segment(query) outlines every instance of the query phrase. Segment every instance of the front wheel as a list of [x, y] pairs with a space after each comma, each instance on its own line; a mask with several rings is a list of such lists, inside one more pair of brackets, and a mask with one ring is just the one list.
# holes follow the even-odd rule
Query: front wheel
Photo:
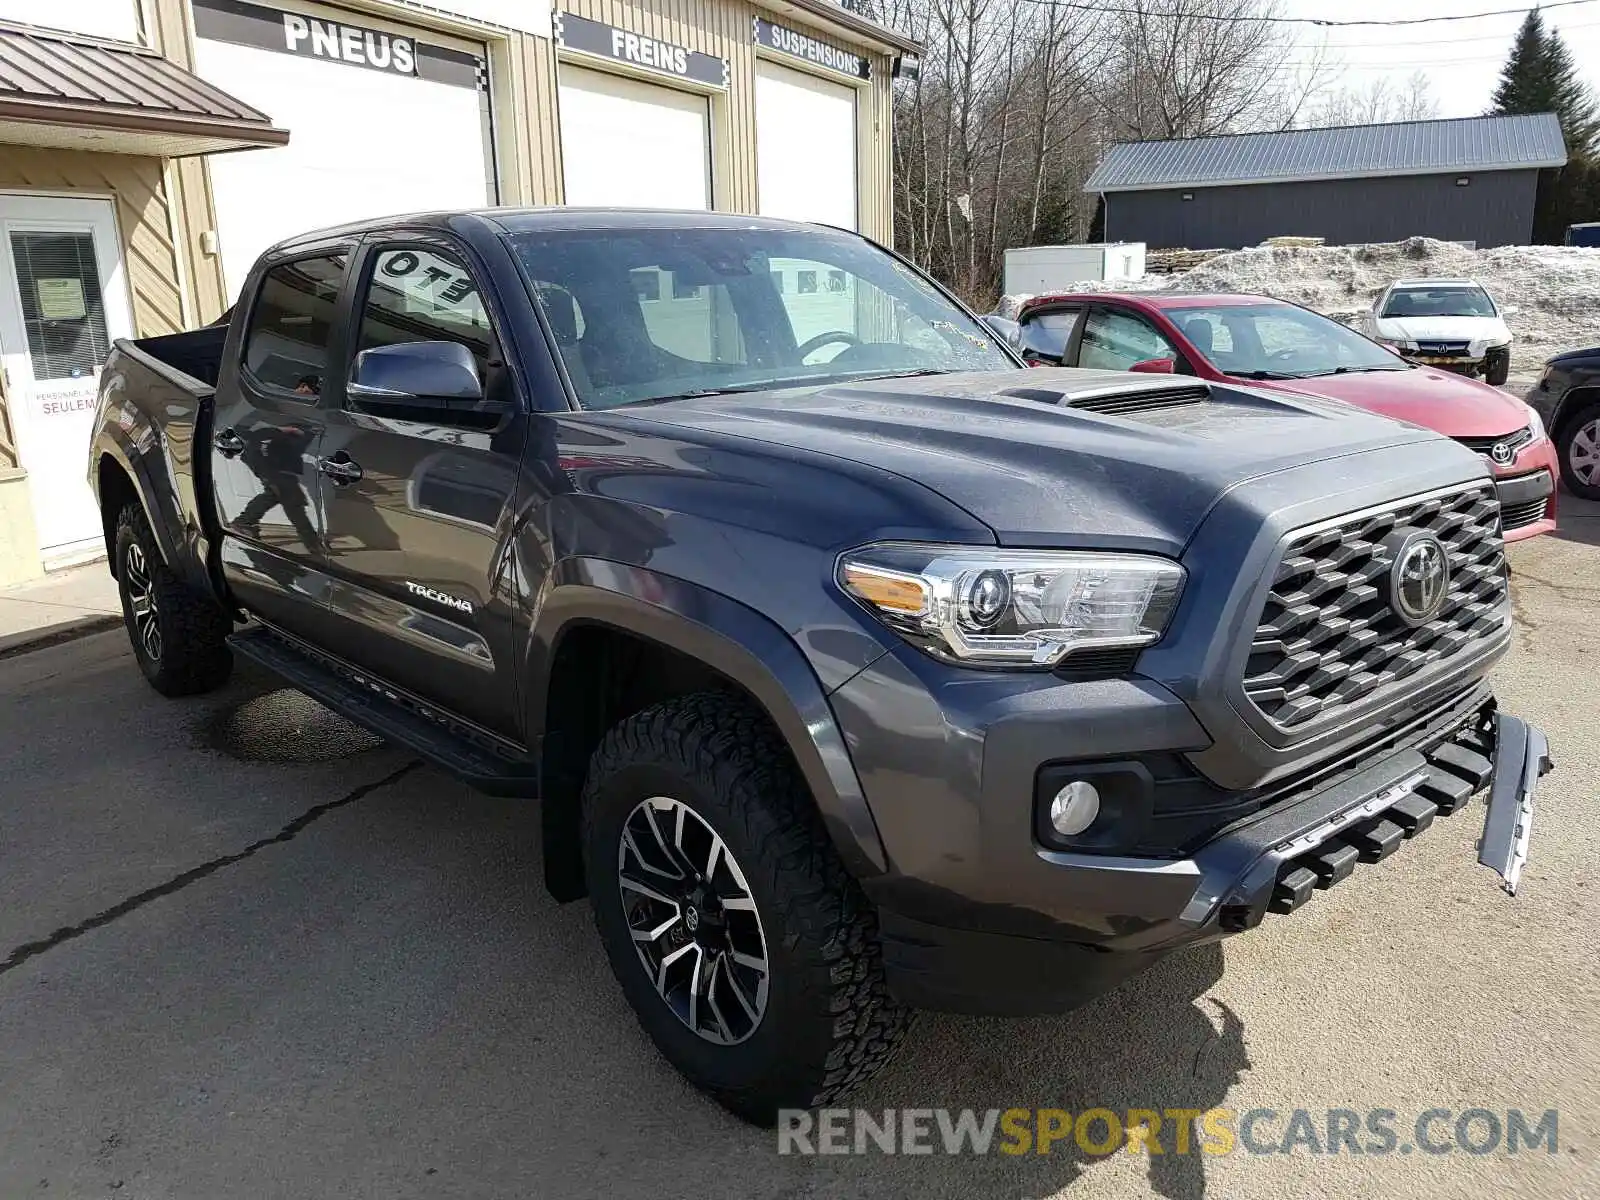
[[1557, 449], [1562, 477], [1567, 488], [1576, 496], [1590, 500], [1600, 500], [1600, 402], [1589, 406], [1564, 423], [1557, 440]]
[[912, 1015], [887, 992], [872, 907], [844, 869], [786, 749], [761, 714], [736, 697], [706, 692], [665, 702], [625, 720], [607, 735], [591, 761], [584, 797], [584, 840], [588, 888], [599, 933], [612, 968], [641, 1024], [667, 1059], [696, 1086], [745, 1120], [771, 1125], [782, 1108], [812, 1108], [828, 1103], [873, 1074], [890, 1056]]
[[1489, 349], [1485, 359], [1485, 381], [1492, 386], [1503, 386], [1508, 379], [1510, 363], [1510, 347]]
[[207, 692], [223, 684], [231, 674], [232, 658], [226, 640], [232, 628], [227, 614], [208, 596], [193, 591], [174, 576], [164, 561], [142, 507], [130, 503], [119, 515], [114, 549], [116, 572], [125, 623], [137, 662], [151, 685], [161, 694], [173, 697]]

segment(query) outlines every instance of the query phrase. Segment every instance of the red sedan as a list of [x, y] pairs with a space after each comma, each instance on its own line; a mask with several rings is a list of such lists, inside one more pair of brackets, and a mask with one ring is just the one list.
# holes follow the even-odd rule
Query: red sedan
[[1034, 297], [1019, 311], [1019, 348], [1029, 362], [1044, 365], [1189, 374], [1204, 379], [1240, 381], [1278, 391], [1334, 399], [1443, 433], [1485, 457], [1497, 479], [1506, 540], [1525, 539], [1555, 529], [1555, 452], [1537, 413], [1519, 399], [1479, 381], [1442, 370], [1415, 365], [1347, 327], [1307, 309], [1268, 297], [1245, 295], [1093, 294]]

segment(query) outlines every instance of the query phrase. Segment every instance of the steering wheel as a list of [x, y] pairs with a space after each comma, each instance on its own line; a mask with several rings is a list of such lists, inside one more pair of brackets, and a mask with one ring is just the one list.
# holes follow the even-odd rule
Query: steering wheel
[[842, 343], [847, 347], [861, 345], [861, 339], [851, 333], [842, 330], [825, 332], [808, 339], [798, 347], [798, 356], [802, 361], [821, 347], [836, 342]]
[[1298, 349], [1290, 348], [1269, 353], [1266, 359], [1270, 362], [1282, 362], [1287, 363], [1293, 361], [1301, 356], [1301, 352]]

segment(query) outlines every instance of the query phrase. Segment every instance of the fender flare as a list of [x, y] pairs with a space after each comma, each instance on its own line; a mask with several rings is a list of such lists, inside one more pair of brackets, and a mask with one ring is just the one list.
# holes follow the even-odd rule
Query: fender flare
[[[195, 582], [180, 549], [173, 540], [172, 532], [179, 518], [175, 502], [169, 495], [162, 504], [162, 494], [152, 481], [144, 456], [138, 454], [129, 437], [121, 428], [108, 423], [100, 431], [94, 443], [94, 466], [92, 484], [104, 520], [104, 499], [100, 493], [101, 465], [107, 458], [127, 477], [148, 519], [153, 534], [164, 559], [170, 568], [191, 583]], [[114, 525], [107, 533], [109, 558], [114, 561], [114, 547], [109, 544], [114, 534]]]
[[795, 641], [778, 624], [738, 601], [692, 582], [604, 559], [574, 557], [561, 560], [551, 572], [529, 638], [526, 679], [539, 682], [526, 697], [529, 731], [544, 730], [550, 673], [563, 635], [576, 626], [607, 626], [659, 644], [708, 665], [748, 692], [770, 717], [794, 757], [846, 867], [859, 879], [885, 873], [888, 863], [879, 834], [841, 732], [817, 676]]

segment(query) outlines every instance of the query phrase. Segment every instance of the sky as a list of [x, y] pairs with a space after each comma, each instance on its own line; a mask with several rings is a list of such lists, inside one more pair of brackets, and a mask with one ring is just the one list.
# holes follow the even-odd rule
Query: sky
[[[1304, 27], [1296, 64], [1310, 62], [1314, 47], [1325, 37], [1329, 55], [1345, 69], [1333, 85], [1364, 89], [1376, 79], [1388, 75], [1396, 87], [1417, 70], [1427, 75], [1442, 117], [1474, 116], [1487, 109], [1497, 78], [1522, 18], [1520, 14], [1415, 26], [1363, 26], [1327, 29]], [[1280, 0], [1281, 15], [1352, 20], [1426, 17], [1513, 7], [1517, 0]], [[1600, 94], [1600, 0], [1545, 11], [1546, 24], [1559, 29], [1587, 83]]]

